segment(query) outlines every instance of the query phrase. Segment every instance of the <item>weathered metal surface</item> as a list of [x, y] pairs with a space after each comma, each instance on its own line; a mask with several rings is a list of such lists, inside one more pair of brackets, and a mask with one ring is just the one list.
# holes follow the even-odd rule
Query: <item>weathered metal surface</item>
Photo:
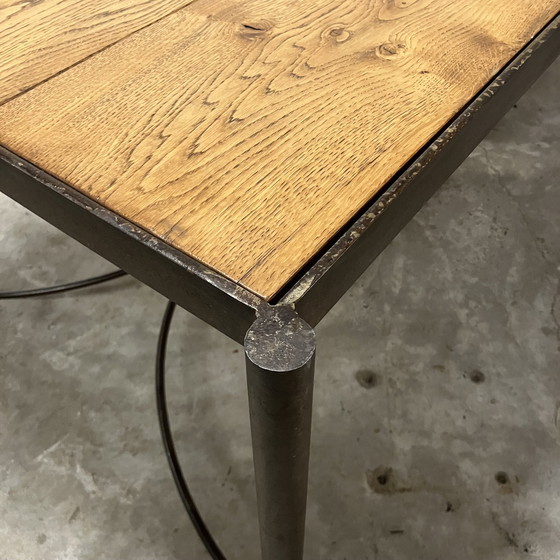
[[282, 372], [294, 370], [309, 362], [315, 350], [315, 334], [312, 328], [295, 313], [292, 307], [284, 306], [267, 308], [262, 309], [261, 313], [248, 331], [245, 340], [245, 349], [248, 359], [257, 366], [272, 372]]
[[0, 190], [36, 214], [132, 275], [238, 342], [242, 344], [247, 330], [254, 321], [257, 309], [266, 303], [259, 297], [174, 248], [132, 223], [126, 220], [6, 149], [0, 146]]

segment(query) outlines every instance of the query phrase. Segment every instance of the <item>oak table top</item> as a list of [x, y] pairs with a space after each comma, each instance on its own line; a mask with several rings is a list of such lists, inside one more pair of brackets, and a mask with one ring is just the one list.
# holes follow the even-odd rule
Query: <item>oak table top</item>
[[269, 301], [302, 271], [395, 174], [507, 64], [560, 10], [560, 0], [322, 0], [143, 0], [0, 0], [0, 144], [179, 250]]

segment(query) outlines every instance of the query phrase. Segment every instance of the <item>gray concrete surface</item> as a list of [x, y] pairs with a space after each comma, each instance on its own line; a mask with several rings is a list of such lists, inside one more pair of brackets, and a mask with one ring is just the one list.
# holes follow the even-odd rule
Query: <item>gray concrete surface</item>
[[[556, 64], [508, 115], [320, 325], [307, 541], [309, 560], [473, 560], [560, 559], [560, 295], [560, 96], [560, 63]], [[0, 309], [0, 560], [206, 559], [206, 555], [182, 510], [162, 453], [156, 421], [152, 382], [156, 338], [164, 299], [132, 279], [122, 279], [109, 286], [42, 300], [1, 302]], [[169, 358], [171, 405], [179, 450], [200, 507], [230, 560], [257, 560], [255, 505], [242, 354], [236, 345], [181, 310], [174, 323]], [[3, 288], [36, 286], [98, 274], [113, 267], [16, 205], [1, 198], [0, 284]]]

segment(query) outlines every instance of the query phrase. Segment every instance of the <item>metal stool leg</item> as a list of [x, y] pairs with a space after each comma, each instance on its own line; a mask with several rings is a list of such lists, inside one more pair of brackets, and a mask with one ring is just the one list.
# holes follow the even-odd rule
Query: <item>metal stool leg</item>
[[304, 539], [312, 404], [315, 349], [315, 335], [313, 329], [297, 316], [290, 307], [267, 308], [266, 315], [259, 317], [248, 331], [245, 341], [249, 402], [262, 554], [262, 560], [302, 560]]

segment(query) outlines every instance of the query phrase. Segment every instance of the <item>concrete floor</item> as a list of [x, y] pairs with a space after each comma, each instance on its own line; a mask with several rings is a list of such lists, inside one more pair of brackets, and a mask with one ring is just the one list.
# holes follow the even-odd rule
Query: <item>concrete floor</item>
[[[308, 523], [307, 558], [316, 560], [471, 560], [560, 559], [560, 217], [560, 97], [560, 63], [556, 63], [406, 228], [317, 329], [319, 341]], [[107, 286], [49, 299], [1, 302], [0, 405], [0, 560], [205, 559], [205, 553], [183, 512], [163, 457], [156, 421], [152, 380], [155, 345], [164, 299], [132, 279], [121, 279]], [[258, 559], [253, 480], [242, 353], [237, 345], [181, 310], [173, 326], [169, 359], [171, 405], [179, 448], [195, 497], [229, 559]], [[5, 289], [38, 286], [109, 271], [113, 267], [8, 200], [1, 198], [0, 286]]]

